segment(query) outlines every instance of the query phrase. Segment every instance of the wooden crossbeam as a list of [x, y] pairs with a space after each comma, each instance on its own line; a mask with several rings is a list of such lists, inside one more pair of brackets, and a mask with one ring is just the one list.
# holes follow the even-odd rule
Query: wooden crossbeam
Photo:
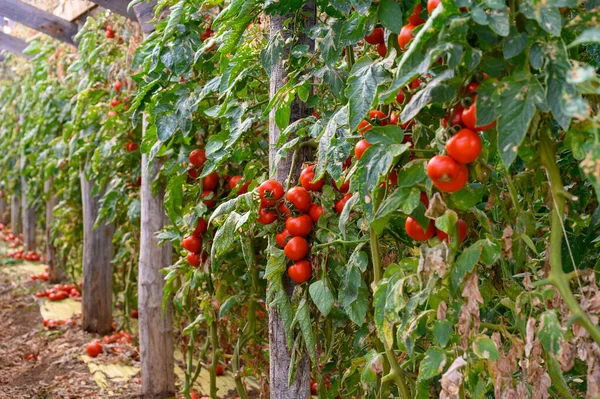
[[73, 38], [76, 34], [78, 30], [77, 24], [67, 21], [52, 14], [17, 0], [0, 0], [0, 15], [6, 18], [51, 36], [66, 43], [75, 44]]
[[135, 17], [133, 11], [129, 12], [127, 10], [129, 2], [128, 0], [89, 0], [94, 3], [106, 9], [108, 9], [116, 13], [126, 17], [133, 20]]
[[0, 31], [0, 49], [6, 50], [12, 53], [23, 57], [30, 58], [28, 55], [23, 54], [23, 50], [28, 46], [28, 43], [21, 39], [4, 33]]

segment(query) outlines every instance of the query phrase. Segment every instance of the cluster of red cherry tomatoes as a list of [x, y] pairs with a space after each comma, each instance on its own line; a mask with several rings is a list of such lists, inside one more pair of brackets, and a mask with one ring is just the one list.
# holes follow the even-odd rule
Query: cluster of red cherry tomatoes
[[[199, 266], [207, 257], [206, 253], [201, 254], [202, 244], [202, 237], [208, 226], [207, 220], [199, 218], [195, 229], [193, 233], [182, 241], [182, 247], [188, 251], [187, 259], [190, 265], [195, 266]], [[202, 178], [202, 191], [201, 198], [206, 207], [210, 209], [215, 207], [217, 202], [216, 199], [219, 193], [220, 178], [217, 172], [213, 172]], [[189, 155], [190, 166], [187, 171], [190, 182], [195, 182], [198, 178], [206, 161], [205, 149], [194, 149]], [[226, 184], [230, 191], [236, 192], [238, 195], [247, 193], [248, 188], [252, 181], [244, 181], [242, 176], [236, 175], [231, 177], [225, 176]]]
[[[110, 351], [114, 354], [118, 354], [124, 352], [126, 348], [122, 347], [132, 347], [133, 341], [131, 335], [126, 331], [120, 331], [112, 335], [104, 336], [101, 341], [96, 338], [87, 344], [86, 349], [88, 356], [94, 358], [104, 352], [106, 347], [106, 352]], [[132, 352], [131, 357], [136, 360], [139, 359], [139, 351], [136, 347]]]
[[43, 272], [42, 272], [35, 274], [30, 274], [28, 278], [34, 281], [37, 280], [48, 281], [49, 279], [49, 275], [47, 271]]
[[325, 183], [324, 179], [315, 180], [314, 165], [309, 165], [302, 170], [300, 177], [301, 186], [294, 186], [285, 193], [282, 185], [275, 180], [267, 180], [258, 187], [258, 193], [261, 201], [259, 213], [258, 222], [265, 225], [270, 224], [281, 218], [284, 223], [283, 229], [275, 235], [276, 243], [283, 248], [285, 254], [293, 263], [288, 269], [288, 276], [297, 283], [302, 283], [309, 280], [312, 275], [312, 264], [306, 259], [310, 252], [310, 246], [307, 238], [323, 213], [323, 207], [319, 204], [314, 202], [310, 192], [319, 192]]
[[[116, 95], [115, 97], [113, 97], [110, 103], [113, 108], [118, 107], [122, 102], [124, 105], [125, 110], [129, 110], [128, 98], [123, 96], [120, 100]], [[120, 93], [123, 86], [123, 84], [120, 80], [116, 80], [113, 84], [113, 87], [116, 93]], [[106, 114], [110, 118], [114, 117], [117, 115], [117, 111], [111, 110]]]
[[58, 301], [63, 300], [69, 297], [72, 298], [77, 298], [81, 297], [81, 293], [77, 285], [73, 284], [66, 285], [56, 284], [52, 288], [45, 290], [36, 292], [35, 295], [37, 298], [41, 298], [46, 297], [51, 301]]
[[[69, 319], [62, 320], [44, 319], [43, 322], [43, 326], [50, 330], [54, 330], [58, 328], [60, 326], [64, 325], [68, 327], [73, 327], [77, 325], [75, 318], [67, 318]], [[80, 313], [79, 315], [74, 317], [81, 317]]]

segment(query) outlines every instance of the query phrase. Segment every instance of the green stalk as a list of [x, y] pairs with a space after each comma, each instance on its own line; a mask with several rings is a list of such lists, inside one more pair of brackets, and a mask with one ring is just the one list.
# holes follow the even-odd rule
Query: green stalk
[[247, 399], [248, 397], [246, 390], [243, 384], [242, 378], [239, 372], [239, 358], [241, 347], [245, 345], [249, 340], [255, 336], [256, 330], [256, 298], [258, 290], [259, 278], [259, 271], [256, 265], [254, 248], [254, 244], [252, 238], [252, 233], [247, 240], [248, 247], [247, 254], [248, 259], [247, 264], [251, 271], [251, 284], [250, 301], [248, 313], [249, 320], [237, 342], [231, 359], [232, 370], [235, 376], [235, 382], [238, 393], [241, 399]]
[[572, 292], [569, 283], [570, 280], [562, 267], [562, 255], [561, 251], [563, 235], [563, 229], [562, 220], [564, 215], [565, 199], [563, 194], [564, 188], [559, 170], [556, 162], [554, 145], [547, 132], [542, 132], [540, 139], [540, 147], [541, 161], [548, 174], [552, 194], [553, 206], [551, 213], [550, 256], [550, 265], [551, 267], [547, 282], [555, 287], [562, 297], [565, 303], [573, 315], [574, 321], [584, 328], [592, 337], [596, 343], [600, 345], [600, 330], [592, 322], [589, 317], [580, 306]]
[[193, 358], [194, 348], [195, 334], [195, 330], [192, 330], [189, 337], [189, 341], [187, 351], [187, 360], [185, 377], [184, 392], [186, 398], [189, 398], [189, 394], [192, 384], [191, 380], [193, 369]]
[[[396, 384], [399, 390], [400, 395], [402, 399], [410, 399], [411, 397], [406, 383], [402, 377], [402, 370], [399, 365], [394, 352], [388, 345], [386, 342], [382, 342], [390, 368], [390, 372], [382, 379], [383, 384], [393, 380]], [[372, 257], [374, 280], [373, 278], [374, 286], [377, 286], [382, 277], [380, 257], [377, 234], [373, 228], [370, 228], [370, 246]], [[375, 195], [373, 195], [374, 202], [373, 205], [373, 212], [375, 213], [377, 208], [377, 204], [375, 200]]]
[[216, 320], [213, 320], [210, 326], [211, 341], [212, 351], [212, 364], [210, 368], [210, 395], [211, 399], [217, 399], [216, 374], [216, 370], [218, 363], [218, 359], [217, 348], [218, 344], [217, 329], [217, 325]]

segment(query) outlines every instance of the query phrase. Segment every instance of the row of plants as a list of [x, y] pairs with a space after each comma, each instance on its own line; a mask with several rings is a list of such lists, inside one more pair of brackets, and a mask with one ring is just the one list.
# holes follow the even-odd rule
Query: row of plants
[[[22, 74], [25, 85], [3, 84], [1, 135], [8, 154], [0, 167], [12, 173], [5, 180], [9, 194], [17, 193], [19, 153], [28, 154], [24, 171], [39, 199], [43, 181], [34, 171], [43, 170], [53, 177], [62, 206], [57, 207], [56, 237], [70, 265], [77, 265], [80, 234], [78, 180], [83, 169], [104, 188], [101, 216], [117, 226], [116, 293], [125, 292], [126, 306], [134, 306], [139, 214], [140, 151], [162, 166], [154, 187], [165, 187], [165, 208], [171, 223], [158, 236], [175, 244], [173, 264], [165, 270], [165, 299], [173, 300], [179, 342], [185, 346], [186, 376], [180, 390], [189, 398], [201, 369], [210, 369], [212, 399], [217, 397], [215, 376], [224, 363], [233, 371], [240, 398], [248, 397], [244, 376], [257, 376], [264, 395], [268, 388], [268, 310], [274, 308], [282, 320], [292, 360], [288, 381], [294, 381], [303, 356], [310, 358], [313, 394], [321, 398], [440, 397], [593, 397], [600, 394], [598, 255], [599, 54], [594, 2], [470, 1], [316, 1], [293, 2], [220, 1], [203, 4], [182, 0], [158, 4], [156, 14], [169, 5], [169, 14], [144, 41], [113, 18], [90, 19], [80, 34], [79, 53], [55, 57], [57, 45], [40, 43], [29, 48], [39, 54]], [[274, 180], [276, 166], [289, 156], [293, 164], [286, 182]], [[271, 33], [267, 20], [286, 16], [281, 31]], [[298, 104], [311, 111], [297, 116]], [[19, 123], [24, 108], [32, 111]], [[268, 132], [280, 130], [277, 141]], [[142, 138], [142, 114], [147, 126]]]

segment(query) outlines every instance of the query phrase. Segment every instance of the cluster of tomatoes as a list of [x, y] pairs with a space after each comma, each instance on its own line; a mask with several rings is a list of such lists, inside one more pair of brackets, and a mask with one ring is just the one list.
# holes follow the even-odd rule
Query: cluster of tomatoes
[[312, 232], [314, 222], [316, 224], [323, 213], [323, 206], [313, 202], [311, 192], [320, 192], [325, 182], [323, 178], [315, 181], [314, 164], [303, 168], [300, 177], [301, 186], [294, 186], [285, 193], [281, 184], [274, 180], [267, 180], [258, 187], [258, 193], [260, 197], [260, 206], [258, 222], [265, 225], [270, 224], [281, 218], [284, 222], [284, 227], [275, 237], [277, 244], [283, 248], [285, 254], [293, 263], [288, 269], [288, 276], [297, 283], [302, 283], [310, 279], [312, 275], [312, 264], [306, 259], [310, 252], [310, 246], [306, 237]]
[[[193, 233], [182, 240], [182, 247], [188, 251], [187, 259], [190, 265], [197, 267], [207, 258], [207, 254], [201, 252], [203, 242], [202, 238], [207, 229], [208, 225], [207, 221], [203, 218], [199, 218]], [[220, 178], [217, 172], [213, 172], [201, 179], [202, 189], [201, 199], [208, 209], [215, 208], [217, 202], [216, 199], [219, 194]], [[189, 181], [193, 183], [197, 181], [199, 176], [206, 161], [206, 154], [204, 149], [194, 149], [189, 155], [190, 166], [187, 171]], [[238, 195], [247, 193], [251, 181], [245, 181], [239, 174], [231, 177], [223, 176], [230, 191], [237, 192]]]
[[[69, 327], [73, 327], [77, 325], [75, 318], [70, 318], [63, 320], [59, 320], [47, 319], [43, 320], [43, 326], [49, 329], [50, 330], [54, 330], [63, 325]], [[79, 315], [75, 317], [81, 317], [81, 315]]]
[[115, 36], [115, 32], [110, 24], [105, 27], [105, 37], [108, 39], [113, 39]]
[[34, 250], [30, 250], [25, 253], [25, 255], [23, 255], [23, 259], [27, 260], [28, 261], [40, 261], [41, 256], [35, 251]]
[[3, 232], [3, 242], [10, 243], [9, 247], [14, 248], [20, 245], [22, 245], [22, 234], [19, 234], [19, 237], [14, 234], [13, 234], [11, 229], [10, 228], [4, 229], [4, 226], [2, 230]]
[[[101, 340], [95, 339], [87, 344], [86, 349], [88, 356], [95, 358], [106, 350], [107, 354], [109, 350], [114, 354], [119, 354], [125, 351], [125, 347], [132, 347], [133, 343], [131, 335], [126, 331], [122, 330], [115, 333], [116, 334], [104, 336]], [[139, 350], [135, 348], [135, 350], [131, 353], [131, 357], [136, 360], [139, 359]]]
[[34, 293], [36, 297], [39, 298], [47, 297], [51, 301], [58, 301], [63, 300], [69, 297], [72, 298], [77, 298], [81, 297], [81, 293], [77, 285], [73, 284], [66, 285], [56, 284], [52, 288]]
[[[20, 260], [23, 259], [24, 249], [22, 248], [16, 250], [10, 251], [7, 254], [7, 256], [16, 260]], [[14, 248], [16, 243], [12, 242], [10, 245], [11, 248]]]
[[[116, 96], [112, 98], [110, 103], [112, 108], [117, 108], [120, 104], [124, 104], [124, 109], [127, 110], [129, 109], [128, 98], [124, 96], [120, 99]], [[113, 87], [116, 93], [120, 93], [123, 86], [123, 84], [120, 80], [116, 80], [113, 84]], [[110, 118], [117, 116], [117, 111], [111, 110], [106, 114]]]
[[37, 280], [48, 281], [49, 279], [49, 275], [47, 271], [43, 272], [42, 272], [35, 274], [30, 274], [28, 278], [34, 281]]

